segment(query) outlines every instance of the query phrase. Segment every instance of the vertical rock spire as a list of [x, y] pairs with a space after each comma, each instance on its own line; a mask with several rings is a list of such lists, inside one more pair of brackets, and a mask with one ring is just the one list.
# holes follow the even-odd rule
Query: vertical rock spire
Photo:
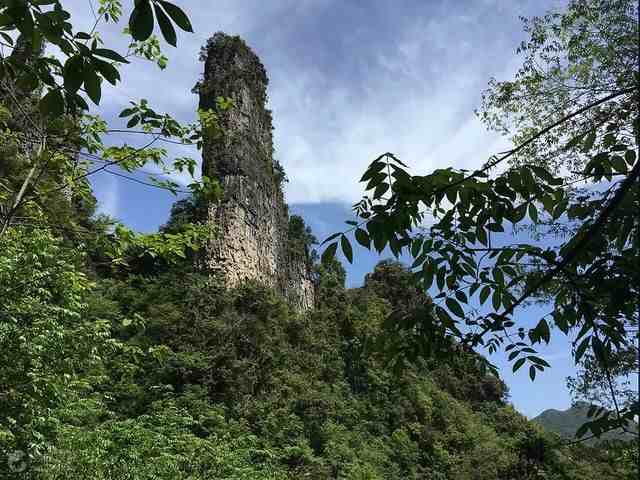
[[289, 225], [288, 210], [281, 191], [282, 173], [273, 161], [272, 119], [270, 111], [266, 108], [268, 79], [264, 67], [256, 55], [241, 38], [216, 33], [202, 49], [201, 59], [204, 63], [204, 77], [197, 87], [200, 98], [200, 108], [217, 110], [217, 97], [231, 98], [234, 107], [219, 114], [224, 134], [215, 138], [206, 138], [203, 150], [203, 174], [219, 180], [224, 190], [223, 198], [219, 203], [208, 205], [208, 219], [217, 228], [217, 235], [211, 241], [205, 253], [205, 263], [210, 270], [220, 272], [230, 287], [248, 279], [256, 280], [277, 290], [298, 310], [310, 309], [314, 301], [314, 290], [307, 253], [291, 246], [295, 244], [289, 237]]

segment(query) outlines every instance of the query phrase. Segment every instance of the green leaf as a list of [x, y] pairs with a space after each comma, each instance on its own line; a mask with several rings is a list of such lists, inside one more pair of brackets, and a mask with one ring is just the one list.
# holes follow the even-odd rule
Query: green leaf
[[73, 100], [81, 110], [89, 110], [89, 106], [88, 105], [83, 97], [77, 94], [73, 94]]
[[582, 438], [590, 428], [591, 424], [591, 422], [586, 422], [580, 426], [576, 432], [575, 436], [578, 438]]
[[492, 305], [495, 311], [499, 311], [501, 304], [501, 293], [499, 289], [495, 289], [493, 293], [492, 298]]
[[544, 195], [540, 200], [543, 205], [544, 209], [550, 214], [553, 214], [554, 210], [556, 206], [555, 199], [552, 195]]
[[596, 358], [601, 364], [606, 364], [607, 358], [605, 346], [599, 338], [595, 336], [592, 336], [592, 340], [591, 345]]
[[13, 46], [14, 41], [13, 40], [9, 35], [3, 32], [0, 32], [0, 35], [4, 40], [6, 42], [11, 46]]
[[342, 251], [349, 263], [353, 263], [353, 254], [352, 247], [348, 239], [345, 235], [342, 235], [340, 239], [341, 247]]
[[111, 64], [105, 61], [96, 58], [92, 58], [92, 63], [96, 68], [108, 82], [115, 86], [120, 79], [120, 75], [117, 69]]
[[441, 291], [444, 289], [445, 281], [445, 276], [447, 272], [446, 267], [442, 267], [437, 271], [436, 276], [436, 282], [439, 290]]
[[479, 297], [480, 303], [481, 305], [485, 303], [489, 296], [491, 292], [491, 288], [488, 286], [484, 286], [481, 291]]
[[450, 311], [460, 318], [464, 318], [464, 312], [460, 304], [454, 298], [448, 297], [445, 301], [446, 304]]
[[119, 117], [122, 118], [127, 117], [135, 113], [136, 110], [133, 108], [127, 108], [125, 109], [124, 109], [120, 112]]
[[90, 99], [95, 103], [93, 104], [99, 105], [101, 97], [101, 85], [100, 80], [98, 76], [92, 66], [87, 65], [83, 72], [84, 80], [84, 84], [85, 90]]
[[434, 278], [434, 274], [435, 268], [433, 262], [429, 261], [423, 268], [423, 281], [425, 289], [429, 289], [432, 286]]
[[514, 373], [525, 363], [526, 357], [525, 359], [524, 357], [519, 359], [514, 363], [513, 367], [513, 371]]
[[130, 63], [128, 60], [116, 52], [112, 50], [108, 49], [100, 49], [100, 48], [93, 51], [93, 54], [117, 62], [126, 64]]
[[373, 162], [368, 168], [361, 178], [359, 182], [365, 182], [371, 179], [379, 173], [386, 165], [385, 163], [377, 161], [379, 162]]
[[357, 228], [354, 235], [357, 242], [364, 247], [368, 249], [370, 249], [371, 240], [367, 232], [361, 228]]
[[548, 324], [546, 320], [544, 318], [540, 320], [540, 321], [536, 327], [536, 328], [539, 332], [541, 338], [548, 344], [550, 341], [550, 329]]
[[463, 291], [459, 290], [455, 292], [455, 296], [458, 301], [466, 304], [468, 301], [466, 294]]
[[451, 204], [455, 204], [457, 199], [457, 191], [451, 188], [448, 188], [445, 193], [446, 193], [447, 198], [450, 202]]
[[536, 369], [532, 364], [529, 369], [529, 374], [531, 381], [534, 381], [536, 376]]
[[530, 167], [538, 177], [544, 180], [548, 183], [553, 184], [555, 180], [552, 174], [542, 167], [533, 165], [530, 165]]
[[18, 86], [25, 91], [30, 92], [34, 91], [40, 84], [40, 80], [39, 80], [38, 76], [29, 71], [20, 72], [20, 75], [17, 81]]
[[569, 328], [567, 320], [563, 313], [556, 310], [556, 312], [554, 312], [554, 321], [556, 325], [565, 335], [568, 334]]
[[[539, 357], [531, 355], [527, 357], [529, 361], [534, 363], [545, 367], [550, 368], [550, 365], [543, 359]], [[531, 350], [533, 349], [529, 349], [527, 350]]]
[[[2, 11], [1, 13], [0, 11], [0, 27], [6, 27], [10, 25], [12, 26], [16, 24], [17, 19], [15, 17], [18, 15], [13, 14], [13, 11], [11, 15], [6, 12], [7, 11]], [[25, 8], [23, 5], [22, 12], [23, 10], [24, 12]], [[6, 2], [1, 5], [5, 6]]]
[[193, 32], [193, 29], [189, 19], [185, 13], [180, 8], [173, 4], [163, 0], [160, 0], [159, 2], [172, 20], [184, 31], [189, 32]]
[[338, 244], [336, 243], [329, 244], [322, 254], [321, 258], [321, 262], [324, 264], [328, 264], [335, 256], [337, 249]]
[[583, 153], [587, 153], [593, 146], [596, 139], [596, 133], [595, 129], [591, 131], [590, 131], [587, 136], [582, 146], [581, 150]]
[[478, 240], [482, 245], [487, 246], [488, 244], [488, 240], [487, 235], [483, 227], [479, 227], [476, 229], [476, 233]]
[[368, 226], [370, 235], [372, 235], [374, 246], [379, 253], [383, 251], [386, 246], [388, 242], [388, 238], [385, 233], [382, 229], [382, 225], [379, 224], [379, 222], [370, 222], [366, 225]]
[[616, 172], [626, 174], [628, 171], [627, 163], [625, 161], [622, 157], [618, 155], [615, 155], [611, 157], [611, 164], [613, 168]]
[[514, 224], [519, 222], [523, 220], [526, 215], [527, 211], [527, 207], [526, 203], [523, 203], [523, 204], [515, 208], [513, 212], [513, 222]]
[[140, 120], [140, 117], [137, 115], [132, 116], [127, 123], [127, 128], [131, 128], [138, 124]]
[[40, 111], [46, 116], [56, 117], [61, 116], [64, 112], [64, 99], [62, 94], [59, 89], [50, 90], [40, 101], [39, 104]]
[[437, 315], [441, 322], [445, 327], [450, 329], [455, 332], [459, 331], [457, 327], [455, 322], [445, 309], [437, 305], [435, 309]]
[[553, 219], [555, 220], [561, 217], [564, 213], [565, 212], [568, 205], [568, 201], [566, 200], [567, 199], [563, 200], [559, 203], [556, 206], [553, 213]]
[[78, 91], [83, 82], [83, 72], [84, 60], [82, 56], [78, 55], [73, 56], [68, 58], [65, 63], [63, 71], [64, 85], [65, 90], [70, 93], [74, 93]]
[[145, 41], [150, 37], [153, 31], [154, 24], [153, 13], [150, 2], [149, 0], [141, 0], [136, 2], [136, 6], [132, 12], [129, 21], [129, 29], [132, 36], [136, 41]]
[[567, 151], [568, 150], [574, 147], [580, 143], [581, 143], [584, 137], [584, 134], [580, 134], [570, 140], [564, 147]]
[[523, 183], [529, 188], [529, 191], [533, 191], [537, 183], [531, 172], [530, 167], [526, 166], [521, 169], [522, 179]]
[[574, 360], [575, 360], [576, 365], [578, 363], [584, 354], [590, 342], [591, 336], [587, 336], [587, 337], [583, 339], [579, 346], [577, 347]]
[[382, 197], [389, 189], [389, 187], [390, 187], [388, 183], [385, 182], [380, 184], [376, 187], [374, 191], [373, 196], [374, 199], [378, 199]]
[[171, 45], [175, 47], [177, 44], [177, 38], [175, 30], [172, 25], [170, 20], [161, 8], [156, 4], [154, 4], [154, 8], [156, 15], [157, 20], [161, 30], [163, 36], [167, 42]]
[[628, 165], [632, 167], [635, 162], [636, 156], [636, 152], [633, 150], [626, 150], [624, 158]]
[[531, 203], [528, 208], [529, 214], [529, 215], [534, 223], [537, 223], [538, 221], [538, 213], [535, 204]]
[[495, 281], [502, 286], [503, 284], [504, 286], [504, 275], [502, 269], [497, 267], [492, 270], [492, 273]]
[[423, 239], [421, 238], [415, 238], [412, 243], [411, 249], [411, 253], [414, 258], [417, 257], [423, 244]]
[[331, 235], [323, 241], [320, 245], [322, 245], [331, 241], [339, 237], [339, 236], [343, 234], [339, 232]]

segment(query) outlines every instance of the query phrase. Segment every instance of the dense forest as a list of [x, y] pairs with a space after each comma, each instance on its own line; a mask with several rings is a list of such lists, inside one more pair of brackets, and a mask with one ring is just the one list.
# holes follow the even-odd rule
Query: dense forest
[[[393, 315], [421, 316], [432, 308], [403, 266], [393, 261], [381, 262], [358, 289], [344, 289], [345, 272], [338, 262], [317, 266], [318, 307], [304, 316], [293, 311], [272, 291], [251, 283], [231, 291], [194, 269], [188, 260], [168, 266], [146, 259], [122, 268], [106, 268], [89, 242], [80, 248], [66, 236], [37, 229], [12, 228], [2, 240], [3, 259], [0, 274], [4, 297], [2, 376], [4, 380], [2, 440], [3, 452], [28, 451], [30, 456], [14, 456], [3, 467], [7, 478], [70, 479], [347, 478], [351, 479], [402, 478], [510, 479], [515, 478], [636, 478], [632, 445], [614, 442], [606, 448], [563, 446], [564, 440], [541, 430], [507, 404], [508, 393], [500, 379], [482, 369], [475, 354], [453, 351], [449, 358], [422, 359], [402, 366], [388, 363], [386, 322]], [[96, 232], [97, 245], [110, 241]]]
[[[0, 63], [0, 478], [41, 480], [84, 479], [473, 479], [636, 479], [638, 474], [637, 385], [622, 382], [637, 370], [638, 311], [640, 164], [638, 160], [638, 7], [632, 2], [606, 0], [572, 1], [565, 12], [525, 21], [524, 65], [512, 82], [491, 81], [478, 116], [492, 129], [506, 133], [517, 147], [473, 172], [445, 169], [426, 176], [410, 176], [401, 160], [389, 153], [376, 158], [362, 178], [370, 195], [354, 206], [356, 217], [347, 230], [328, 237], [321, 248], [301, 216], [289, 217], [287, 253], [309, 261], [314, 297], [313, 309], [298, 309], [274, 287], [251, 278], [233, 285], [202, 262], [212, 237], [220, 234], [210, 220], [210, 209], [225, 193], [217, 179], [194, 174], [198, 162], [188, 158], [166, 159], [166, 152], [150, 143], [139, 148], [106, 142], [111, 127], [88, 107], [100, 103], [103, 83], [120, 84], [120, 66], [136, 58], [167, 67], [154, 26], [168, 45], [177, 45], [177, 30], [191, 32], [188, 10], [162, 0], [98, 1], [100, 18], [113, 23], [128, 13], [129, 53], [123, 56], [97, 42], [94, 32], [76, 31], [61, 0], [0, 2], [0, 34], [7, 51]], [[568, 383], [575, 398], [588, 401], [577, 435], [558, 435], [523, 417], [509, 402], [509, 391], [486, 355], [504, 348], [515, 371], [526, 365], [532, 381], [550, 366], [534, 348], [559, 334], [574, 335], [573, 356], [580, 370]], [[139, 234], [98, 211], [90, 175], [112, 165], [130, 174], [151, 163], [164, 173], [188, 173], [194, 177], [188, 189], [158, 173], [148, 184], [182, 195], [157, 233]], [[240, 102], [219, 96], [210, 109], [198, 109], [196, 122], [184, 126], [169, 115], [157, 113], [146, 101], [133, 102], [119, 115], [141, 133], [203, 148], [223, 140]], [[339, 246], [346, 261], [358, 261], [350, 237], [364, 248], [414, 256], [413, 266], [392, 259], [381, 261], [357, 288], [346, 288], [346, 271], [336, 256]], [[489, 236], [525, 219], [537, 238], [561, 230], [568, 240], [554, 251], [529, 243], [496, 247]], [[527, 330], [518, 321], [516, 308], [535, 300], [553, 305], [552, 314]], [[470, 300], [475, 294], [494, 308], [487, 316], [478, 314]], [[267, 162], [279, 190], [285, 174], [281, 164]], [[42, 55], [47, 43], [61, 49], [59, 59]], [[423, 228], [425, 204], [433, 214], [432, 230]], [[543, 76], [532, 59], [552, 65]], [[588, 188], [574, 187], [576, 180], [594, 179]]]

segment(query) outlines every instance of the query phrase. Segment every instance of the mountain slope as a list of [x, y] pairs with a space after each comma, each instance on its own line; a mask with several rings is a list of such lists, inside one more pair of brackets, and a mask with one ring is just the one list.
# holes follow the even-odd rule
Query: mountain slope
[[[565, 438], [574, 438], [576, 432], [581, 425], [589, 420], [588, 413], [590, 404], [583, 402], [578, 402], [570, 408], [564, 411], [553, 409], [546, 410], [532, 420], [548, 431], [556, 433]], [[632, 440], [636, 437], [632, 434], [621, 431], [612, 431], [604, 434], [598, 439], [593, 439], [592, 443], [597, 443], [606, 440]]]

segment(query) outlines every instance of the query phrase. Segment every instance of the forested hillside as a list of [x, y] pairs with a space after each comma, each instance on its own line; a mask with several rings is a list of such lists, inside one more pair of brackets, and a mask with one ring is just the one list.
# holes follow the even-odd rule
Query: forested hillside
[[[522, 20], [526, 37], [517, 50], [523, 62], [511, 80], [490, 79], [477, 114], [486, 127], [507, 136], [512, 148], [473, 163], [473, 170], [452, 164], [423, 175], [390, 151], [375, 157], [364, 172], [365, 196], [353, 206], [354, 217], [320, 244], [302, 217], [289, 214], [282, 187], [288, 178], [274, 153], [266, 69], [242, 38], [218, 33], [205, 42], [201, 55], [205, 70], [194, 91], [201, 95], [190, 124], [154, 108], [146, 98], [128, 101], [129, 90], [114, 90], [138, 61], [167, 69], [163, 47], [194, 31], [188, 12], [166, 0], [89, 1], [92, 21], [80, 26], [64, 0], [8, 0], [0, 3], [0, 478], [15, 480], [256, 480], [260, 479], [423, 480], [636, 480], [639, 444], [605, 435], [621, 429], [637, 441], [638, 392], [637, 387], [640, 289], [640, 160], [638, 5], [628, 0], [570, 0], [563, 11]], [[511, 368], [536, 382], [552, 364], [543, 347], [560, 336], [578, 369], [566, 384], [574, 398], [592, 403], [571, 438], [546, 431], [511, 406], [507, 387], [487, 355], [501, 352]], [[96, 174], [103, 173], [178, 197], [165, 223], [153, 233], [139, 233], [98, 210]], [[355, 288], [346, 288], [346, 271], [336, 256], [358, 263], [357, 245], [396, 259], [380, 261]], [[107, 120], [100, 115], [106, 91], [123, 103]], [[550, 393], [532, 382], [531, 396]], [[172, 85], [153, 81], [169, 97]], [[412, 266], [396, 261], [412, 257]], [[196, 156], [182, 156], [189, 146]]]
[[547, 435], [505, 403], [507, 393], [501, 380], [482, 370], [477, 356], [459, 351], [446, 357], [434, 353], [433, 360], [389, 364], [399, 343], [390, 332], [389, 318], [430, 315], [431, 305], [412, 284], [410, 274], [396, 262], [383, 262], [367, 277], [362, 288], [345, 290], [343, 269], [337, 262], [317, 267], [319, 306], [307, 314], [297, 314], [272, 292], [252, 283], [231, 291], [193, 269], [189, 260], [169, 266], [149, 258], [118, 268], [104, 268], [90, 246], [73, 246], [64, 237], [41, 228], [13, 228], [1, 239], [3, 255], [0, 270], [4, 317], [2, 335], [3, 421], [0, 436], [3, 452], [28, 452], [28, 456], [14, 456], [2, 467], [6, 478], [61, 479], [175, 479], [347, 478], [352, 479], [425, 478], [488, 479], [535, 478], [630, 478], [633, 466], [626, 449], [594, 450], [583, 446], [561, 447], [561, 440]]
[[[570, 408], [564, 411], [551, 409], [546, 410], [532, 420], [540, 425], [548, 431], [556, 433], [565, 438], [570, 439], [574, 438], [576, 433], [581, 426], [590, 419], [589, 412], [590, 404], [583, 402], [578, 402]], [[634, 441], [637, 437], [637, 432], [626, 432], [618, 430], [606, 432], [599, 439], [595, 438], [589, 440], [592, 445], [599, 441], [608, 440], [619, 440]]]

